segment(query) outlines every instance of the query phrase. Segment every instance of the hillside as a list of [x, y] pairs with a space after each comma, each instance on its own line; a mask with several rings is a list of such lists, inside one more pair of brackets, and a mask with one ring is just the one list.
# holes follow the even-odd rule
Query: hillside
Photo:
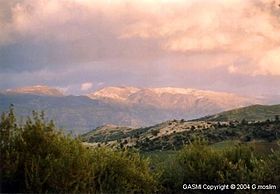
[[[278, 115], [279, 115], [280, 105], [267, 106], [255, 105], [240, 109], [236, 109], [201, 119], [189, 121], [182, 120], [170, 120], [153, 126], [141, 128], [127, 128], [115, 126], [104, 126], [82, 135], [82, 139], [86, 142], [91, 143], [92, 146], [103, 144], [114, 147], [134, 147], [144, 151], [165, 150], [169, 150], [178, 149], [197, 138], [201, 138], [205, 139], [210, 143], [217, 143], [225, 141], [241, 141], [245, 142], [264, 141], [272, 142], [280, 139], [280, 121]], [[251, 122], [245, 122], [245, 120], [249, 121]]]
[[143, 128], [129, 128], [104, 126], [96, 129], [81, 136], [86, 145], [91, 146], [105, 145], [111, 147], [131, 147], [139, 149], [143, 151], [170, 150], [177, 150], [188, 144], [198, 138], [206, 139], [211, 144], [221, 143], [227, 141], [250, 142], [274, 142], [280, 139], [280, 122], [275, 120], [268, 122], [267, 121], [254, 123], [245, 123], [237, 122], [233, 123], [227, 122], [192, 121], [192, 122], [181, 120], [172, 120], [154, 126]]
[[111, 124], [127, 126], [137, 126], [153, 124], [169, 117], [168, 113], [155, 108], [134, 106], [133, 109], [129, 106], [103, 102], [100, 100], [93, 100], [85, 96], [66, 96], [62, 97], [50, 96], [42, 96], [26, 94], [16, 95], [10, 95], [0, 94], [0, 108], [1, 112], [6, 111], [9, 109], [10, 104], [13, 104], [16, 112], [19, 118], [19, 121], [31, 114], [33, 110], [40, 111], [44, 111], [48, 119], [53, 119], [58, 126], [68, 131], [71, 131], [75, 134], [83, 133], [85, 132], [106, 124]]
[[264, 121], [268, 119], [272, 120], [274, 119], [276, 115], [280, 115], [280, 104], [278, 105], [272, 105], [268, 106], [264, 105], [254, 105], [242, 108], [240, 108], [224, 112], [210, 116], [205, 117], [197, 120], [217, 121], [233, 121], [235, 120], [240, 121], [244, 119], [248, 121]]
[[197, 129], [210, 128], [214, 123], [208, 123], [203, 121], [199, 122], [188, 122], [184, 120], [170, 120], [165, 122], [155, 125], [149, 127], [139, 128], [127, 128], [115, 126], [110, 126], [106, 125], [106, 126], [99, 127], [81, 136], [84, 141], [91, 143], [103, 143], [114, 146], [115, 145], [126, 142], [127, 145], [134, 146], [138, 143], [148, 141], [146, 140], [153, 141], [157, 141], [158, 139], [167, 138], [176, 134], [184, 132], [192, 132]]

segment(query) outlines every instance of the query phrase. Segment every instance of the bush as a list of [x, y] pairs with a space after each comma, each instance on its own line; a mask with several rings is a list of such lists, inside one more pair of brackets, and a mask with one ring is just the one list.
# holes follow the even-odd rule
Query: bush
[[27, 119], [26, 123], [22, 126], [17, 125], [12, 107], [10, 113], [2, 115], [0, 124], [1, 140], [1, 173], [2, 177], [1, 184], [2, 192], [27, 192], [38, 193], [47, 192], [56, 193], [60, 192], [65, 193], [117, 193], [131, 193], [135, 192], [150, 193], [156, 191], [156, 182], [155, 175], [150, 172], [149, 165], [149, 161], [141, 158], [139, 154], [126, 151], [119, 151], [106, 148], [86, 149], [79, 140], [65, 135], [57, 130], [52, 122], [45, 122], [43, 114], [34, 113], [32, 118]]
[[139, 153], [132, 153], [131, 151], [127, 151], [119, 152], [103, 147], [104, 148], [94, 149], [92, 153], [91, 161], [94, 165], [93, 166], [93, 171], [95, 171], [94, 188], [98, 188], [98, 192], [105, 193], [109, 192], [112, 193], [133, 193], [137, 192], [146, 193], [153, 193], [156, 189], [156, 181], [154, 176], [150, 173], [149, 168], [149, 161], [141, 159]]
[[219, 150], [214, 150], [203, 141], [196, 141], [182, 149], [171, 163], [165, 167], [162, 177], [160, 179], [167, 192], [182, 192], [182, 185], [195, 183], [196, 184], [226, 184], [237, 183], [272, 184], [280, 185], [280, 152], [276, 152], [265, 158], [257, 157], [252, 149], [247, 146], [239, 145], [231, 149]]
[[160, 131], [157, 129], [156, 130], [152, 130], [152, 134], [153, 136], [157, 136]]
[[264, 162], [262, 174], [256, 173], [256, 176], [260, 176], [260, 178], [263, 178], [263, 183], [270, 184], [275, 184], [279, 186], [276, 188], [279, 188], [280, 184], [280, 151], [275, 151], [270, 155], [268, 157]]

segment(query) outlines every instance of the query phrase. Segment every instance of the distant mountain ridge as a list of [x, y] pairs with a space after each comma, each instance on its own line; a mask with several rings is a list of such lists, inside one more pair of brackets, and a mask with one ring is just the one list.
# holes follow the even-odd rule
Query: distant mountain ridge
[[35, 95], [58, 96], [64, 96], [64, 94], [59, 90], [55, 88], [53, 88], [46, 86], [40, 85], [36, 85], [34, 86], [29, 86], [20, 88], [10, 89], [6, 90], [5, 92], [8, 94], [31, 94]]
[[31, 114], [32, 110], [40, 111], [44, 111], [49, 119], [53, 119], [59, 126], [76, 133], [80, 133], [91, 130], [99, 126], [110, 124], [122, 126], [137, 127], [153, 125], [171, 119], [183, 119], [187, 120], [202, 117], [206, 115], [210, 115], [235, 108], [243, 107], [249, 105], [259, 102], [254, 98], [239, 96], [234, 94], [193, 89], [165, 87], [167, 88], [146, 88], [124, 87], [110, 87], [104, 88], [86, 96], [64, 96], [59, 90], [45, 86], [34, 86], [9, 91], [0, 94], [0, 108], [1, 112], [8, 110], [10, 104], [14, 104], [17, 112], [19, 116], [24, 117]]
[[171, 87], [157, 88], [146, 88], [124, 87], [107, 87], [95, 92], [88, 95], [91, 99], [105, 100], [113, 102], [119, 102], [129, 104], [137, 104], [148, 105], [158, 107], [165, 109], [173, 109], [190, 111], [192, 114], [198, 111], [194, 109], [200, 109], [201, 114], [203, 111], [206, 113], [212, 110], [218, 111], [231, 109], [233, 107], [241, 107], [259, 102], [259, 101], [253, 98], [240, 96], [235, 94], [222, 92], [218, 92], [188, 88], [175, 88]]
[[115, 100], [120, 100], [122, 101], [127, 100], [128, 97], [133, 94], [139, 91], [141, 89], [134, 87], [108, 87], [104, 88], [95, 92], [88, 94], [87, 96], [92, 99], [105, 99], [110, 100], [108, 99]]

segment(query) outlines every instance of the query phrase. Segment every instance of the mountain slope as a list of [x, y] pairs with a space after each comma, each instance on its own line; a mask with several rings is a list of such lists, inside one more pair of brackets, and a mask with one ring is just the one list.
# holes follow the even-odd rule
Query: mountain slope
[[279, 150], [280, 146], [276, 144], [280, 139], [279, 133], [280, 131], [280, 122], [274, 120], [269, 122], [265, 121], [256, 123], [248, 123], [236, 122], [234, 125], [228, 122], [202, 121], [192, 121], [172, 120], [152, 126], [144, 128], [126, 128], [114, 126], [105, 126], [96, 129], [81, 136], [83, 141], [89, 146], [93, 146], [104, 145], [112, 147], [133, 147], [144, 151], [167, 150], [174, 150], [182, 148], [185, 145], [199, 138], [207, 140], [210, 144], [214, 144], [228, 141], [231, 142], [238, 142], [249, 143], [262, 142], [273, 143], [273, 150]]
[[[108, 103], [98, 100], [93, 100], [84, 96], [66, 96], [62, 97], [50, 96], [42, 96], [26, 94], [12, 95], [0, 94], [0, 112], [7, 111], [12, 103], [18, 116], [24, 118], [32, 113], [32, 110], [39, 111], [44, 111], [48, 119], [53, 119], [58, 126], [68, 130], [74, 131], [74, 133], [82, 133], [102, 125], [111, 124], [129, 126], [137, 126], [148, 125], [149, 123], [160, 122], [164, 118], [169, 117], [165, 111], [159, 114], [161, 111], [157, 109], [149, 107], [141, 107], [135, 106], [132, 108], [129, 106]], [[147, 118], [147, 114], [153, 115]]]
[[[170, 87], [160, 88], [145, 88], [123, 87], [107, 87], [88, 95], [89, 98], [102, 100], [106, 99], [108, 102], [117, 103], [122, 103], [132, 105], [149, 106], [159, 108], [165, 110], [169, 110], [173, 111], [173, 118], [184, 118], [188, 119], [226, 110], [233, 109], [231, 108], [242, 107], [259, 102], [255, 98], [244, 97], [229, 93], [208, 91], [204, 90], [200, 90], [187, 88], [174, 88]], [[185, 117], [187, 113], [189, 116]], [[167, 119], [171, 119], [171, 117]]]
[[94, 99], [114, 100], [119, 101], [117, 100], [123, 101], [127, 100], [127, 99], [131, 94], [135, 93], [140, 90], [139, 88], [131, 87], [107, 87], [90, 94], [88, 94], [88, 96], [89, 98]]
[[240, 121], [244, 119], [248, 120], [249, 121], [263, 121], [267, 119], [274, 119], [276, 115], [280, 115], [280, 104], [278, 105], [272, 105], [268, 106], [262, 105], [254, 105], [242, 108], [240, 108], [224, 112], [210, 116], [205, 117], [197, 120], [219, 121], [231, 121], [235, 120]]
[[[206, 139], [211, 144], [227, 141], [248, 142], [274, 142], [275, 146], [273, 149], [279, 149], [277, 142], [280, 138], [279, 134], [280, 132], [280, 119], [276, 119], [275, 114], [279, 112], [279, 105], [271, 106], [261, 106], [257, 105], [244, 108], [241, 110], [228, 111], [227, 113], [232, 112], [238, 112], [238, 117], [241, 113], [246, 112], [246, 114], [241, 114], [247, 118], [263, 118], [257, 122], [247, 122], [237, 121], [231, 122], [231, 120], [226, 121], [221, 118], [218, 120], [195, 120], [191, 121], [179, 120], [171, 120], [148, 127], [140, 128], [127, 128], [115, 126], [103, 126], [87, 133], [81, 136], [83, 140], [90, 146], [105, 145], [113, 147], [133, 147], [143, 151], [166, 150], [170, 150], [179, 149], [183, 146], [198, 138]], [[269, 121], [266, 120], [274, 115], [274, 118]], [[237, 118], [235, 114], [232, 118]], [[216, 115], [222, 115], [223, 113]]]

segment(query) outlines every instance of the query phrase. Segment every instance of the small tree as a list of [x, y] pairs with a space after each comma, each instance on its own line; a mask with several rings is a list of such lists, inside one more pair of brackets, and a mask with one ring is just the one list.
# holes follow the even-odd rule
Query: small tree
[[241, 124], [243, 125], [247, 125], [248, 123], [248, 121], [244, 118], [243, 120], [242, 118]]
[[275, 115], [275, 122], [279, 122], [280, 121], [279, 116], [280, 115]]
[[196, 127], [192, 125], [191, 127], [191, 131], [193, 131], [197, 128]]
[[153, 130], [151, 131], [153, 132], [151, 132], [153, 136], [157, 136], [159, 132], [159, 130], [157, 129]]

